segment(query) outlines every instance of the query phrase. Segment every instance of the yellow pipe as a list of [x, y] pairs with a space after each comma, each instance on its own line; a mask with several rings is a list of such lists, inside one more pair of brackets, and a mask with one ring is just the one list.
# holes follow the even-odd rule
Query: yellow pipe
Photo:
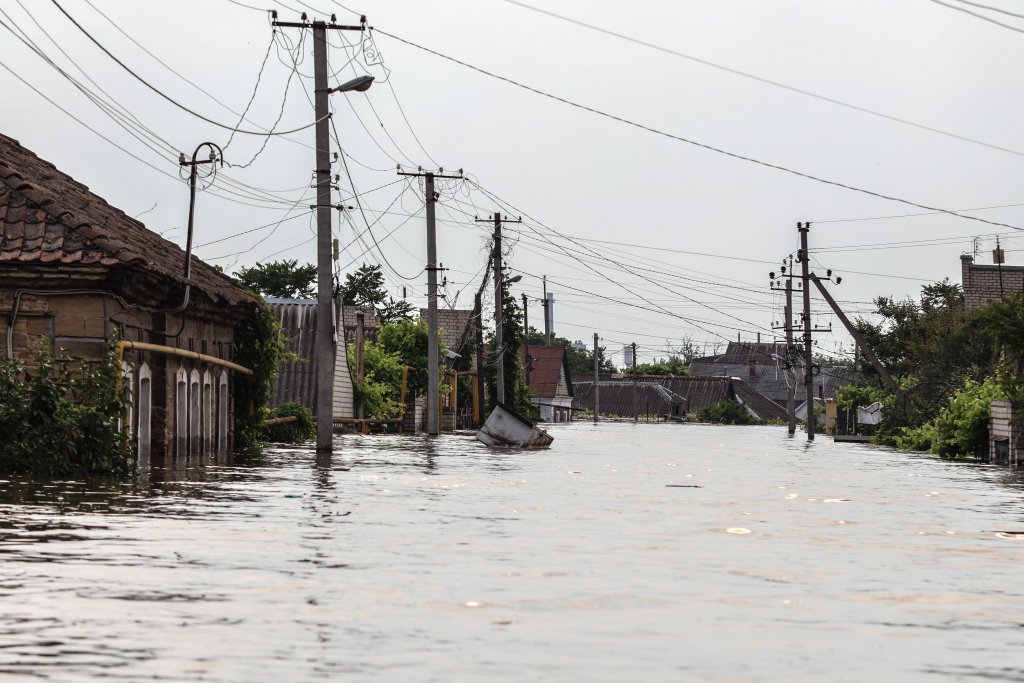
[[147, 351], [180, 357], [224, 367], [241, 374], [249, 376], [253, 376], [253, 371], [249, 369], [226, 360], [196, 352], [167, 346], [127, 340], [116, 341], [114, 352], [115, 372], [115, 385], [117, 393], [120, 394], [122, 387], [122, 368], [124, 349]]

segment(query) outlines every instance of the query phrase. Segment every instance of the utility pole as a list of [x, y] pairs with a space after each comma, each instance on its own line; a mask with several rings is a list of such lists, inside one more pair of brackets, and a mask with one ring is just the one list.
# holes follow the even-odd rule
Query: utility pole
[[638, 413], [637, 398], [638, 390], [637, 363], [637, 354], [636, 343], [632, 342], [632, 363], [633, 385], [633, 401], [634, 423], [638, 422]]
[[[356, 365], [357, 383], [362, 386], [364, 379], [364, 346], [365, 316], [361, 310], [356, 313]], [[364, 419], [364, 403], [360, 400], [358, 404], [356, 417], [360, 419]]]
[[313, 30], [315, 137], [315, 161], [317, 196], [315, 207], [317, 215], [317, 325], [315, 352], [317, 363], [316, 389], [317, 433], [317, 452], [328, 453], [332, 452], [333, 426], [334, 335], [332, 259], [331, 192], [331, 165], [329, 132], [330, 120], [328, 97], [331, 92], [364, 91], [369, 88], [374, 78], [367, 76], [358, 77], [336, 88], [330, 88], [328, 82], [327, 44], [326, 29], [339, 30], [366, 31], [366, 20], [364, 15], [359, 26], [343, 26], [336, 24], [336, 18], [332, 14], [330, 24], [318, 19], [309, 24], [303, 12], [301, 22], [278, 22], [275, 10], [272, 15], [273, 27], [287, 27]]
[[598, 333], [594, 332], [594, 384], [593, 390], [594, 400], [594, 420], [595, 424], [599, 422], [600, 407], [599, 394], [599, 340]]
[[[504, 404], [506, 395], [505, 391], [504, 360], [503, 308], [504, 302], [503, 296], [504, 282], [502, 270], [502, 250], [501, 246], [502, 236], [502, 222], [521, 222], [521, 217], [513, 221], [501, 216], [500, 212], [494, 212], [493, 217], [494, 232], [493, 237], [494, 244], [492, 257], [493, 267], [493, 275], [495, 290], [495, 344], [496, 366], [496, 401]], [[487, 222], [492, 219], [483, 219], [475, 218], [476, 222]]]
[[436, 437], [439, 433], [439, 400], [440, 386], [438, 344], [437, 285], [437, 272], [444, 269], [437, 264], [435, 205], [438, 197], [434, 182], [436, 178], [455, 179], [463, 179], [462, 169], [455, 175], [443, 175], [443, 167], [438, 173], [424, 172], [421, 168], [416, 172], [406, 172], [399, 170], [398, 175], [412, 177], [425, 177], [425, 196], [427, 231], [427, 263], [425, 268], [428, 278], [428, 313], [427, 317], [428, 335], [427, 400], [427, 434]]
[[477, 403], [477, 413], [483, 420], [484, 410], [484, 397], [486, 390], [484, 383], [484, 365], [483, 342], [482, 309], [482, 301], [481, 292], [475, 294], [474, 317], [476, 329], [476, 351], [477, 393], [476, 399]]
[[806, 394], [806, 417], [807, 437], [809, 441], [813, 441], [815, 431], [814, 398], [812, 363], [813, 355], [812, 350], [811, 311], [809, 267], [808, 235], [810, 222], [798, 223], [798, 231], [800, 235], [800, 259], [802, 271], [803, 293], [803, 314], [805, 375], [804, 379]]
[[551, 325], [550, 302], [546, 286], [546, 274], [542, 278], [542, 292], [543, 300], [542, 302], [544, 314], [544, 327], [545, 345], [551, 345]]
[[524, 369], [527, 386], [530, 386], [530, 382], [532, 366], [532, 361], [529, 350], [529, 335], [528, 312], [528, 299], [526, 294], [522, 292], [521, 296], [523, 305], [524, 317], [524, 346], [525, 354]]
[[796, 377], [791, 350], [793, 346], [793, 311], [792, 288], [792, 278], [786, 278], [785, 330], [786, 348], [787, 400], [787, 415], [788, 433], [791, 435], [795, 434], [796, 428], [795, 401]]

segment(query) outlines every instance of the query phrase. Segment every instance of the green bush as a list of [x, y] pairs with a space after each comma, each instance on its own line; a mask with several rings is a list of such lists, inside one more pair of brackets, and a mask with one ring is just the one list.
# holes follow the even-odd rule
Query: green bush
[[926, 450], [944, 457], [958, 457], [976, 454], [983, 450], [987, 442], [991, 400], [1005, 398], [1005, 393], [996, 378], [991, 377], [980, 383], [969, 380], [953, 395], [934, 420], [917, 427], [906, 427], [893, 436], [893, 442], [897, 447], [915, 450]]
[[279, 364], [286, 357], [280, 326], [267, 303], [261, 299], [251, 313], [235, 328], [233, 350], [233, 361], [253, 371], [253, 377], [236, 377], [234, 389], [235, 443], [238, 451], [259, 451], [264, 444], [267, 436], [264, 422], [270, 414], [266, 406], [271, 399]]
[[267, 425], [267, 439], [274, 443], [288, 443], [295, 444], [302, 443], [316, 437], [316, 425], [312, 418], [312, 412], [301, 403], [285, 403], [270, 412], [271, 418], [294, 417], [299, 419], [294, 422]]
[[762, 422], [754, 417], [742, 404], [734, 400], [728, 400], [701, 409], [696, 412], [698, 421], [702, 422], [735, 425], [747, 425], [758, 424]]
[[64, 477], [96, 475], [125, 476], [134, 473], [135, 463], [127, 432], [122, 427], [127, 411], [124, 395], [118, 395], [111, 353], [98, 365], [71, 361], [66, 358], [55, 359], [45, 347], [37, 352], [34, 369], [28, 370], [19, 362], [9, 359], [0, 359], [0, 434], [4, 435], [0, 448], [0, 472]]

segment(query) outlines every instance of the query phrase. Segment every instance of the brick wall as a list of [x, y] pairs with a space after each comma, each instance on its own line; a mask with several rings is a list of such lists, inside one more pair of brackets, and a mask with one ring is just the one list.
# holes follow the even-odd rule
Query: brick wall
[[972, 255], [961, 255], [962, 283], [967, 311], [974, 310], [993, 300], [998, 300], [1002, 297], [1024, 292], [1024, 266], [1002, 266], [983, 264], [975, 264]]
[[[464, 334], [472, 316], [472, 309], [448, 309], [438, 308], [438, 322], [441, 341], [451, 350], [458, 351]], [[425, 320], [427, 316], [427, 309], [420, 309], [420, 317]]]

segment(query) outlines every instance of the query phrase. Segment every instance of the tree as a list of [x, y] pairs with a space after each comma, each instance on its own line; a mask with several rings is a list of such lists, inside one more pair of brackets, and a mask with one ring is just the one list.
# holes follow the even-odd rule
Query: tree
[[235, 275], [242, 286], [264, 296], [287, 298], [315, 298], [316, 265], [310, 264], [299, 266], [296, 260], [284, 260], [264, 264], [258, 263], [250, 268], [241, 268]]
[[[522, 415], [530, 419], [537, 419], [539, 415], [538, 408], [531, 403], [531, 392], [525, 383], [521, 355], [521, 351], [524, 340], [523, 323], [523, 312], [517, 299], [510, 294], [507, 277], [502, 278], [503, 289], [502, 333], [505, 389], [506, 393], [505, 402]], [[487, 402], [492, 409], [497, 399], [496, 375], [496, 363], [498, 355], [495, 346], [496, 342], [494, 334], [490, 333], [487, 338], [492, 352], [485, 365], [485, 381], [487, 389]]]
[[688, 365], [680, 356], [672, 354], [666, 359], [661, 359], [651, 363], [638, 364], [636, 370], [637, 374], [668, 375], [688, 375]]
[[369, 265], [364, 263], [353, 273], [346, 274], [344, 282], [337, 286], [336, 294], [341, 297], [343, 304], [353, 306], [372, 306], [383, 324], [403, 320], [411, 320], [413, 308], [406, 300], [397, 300], [389, 296], [386, 290], [384, 276], [380, 265]]
[[[566, 347], [570, 373], [593, 372], [593, 352], [576, 349], [568, 339], [553, 335], [552, 345]], [[618, 370], [606, 355], [606, 347], [599, 345], [599, 372], [614, 373]], [[545, 335], [531, 326], [527, 340], [530, 345], [545, 345]]]

